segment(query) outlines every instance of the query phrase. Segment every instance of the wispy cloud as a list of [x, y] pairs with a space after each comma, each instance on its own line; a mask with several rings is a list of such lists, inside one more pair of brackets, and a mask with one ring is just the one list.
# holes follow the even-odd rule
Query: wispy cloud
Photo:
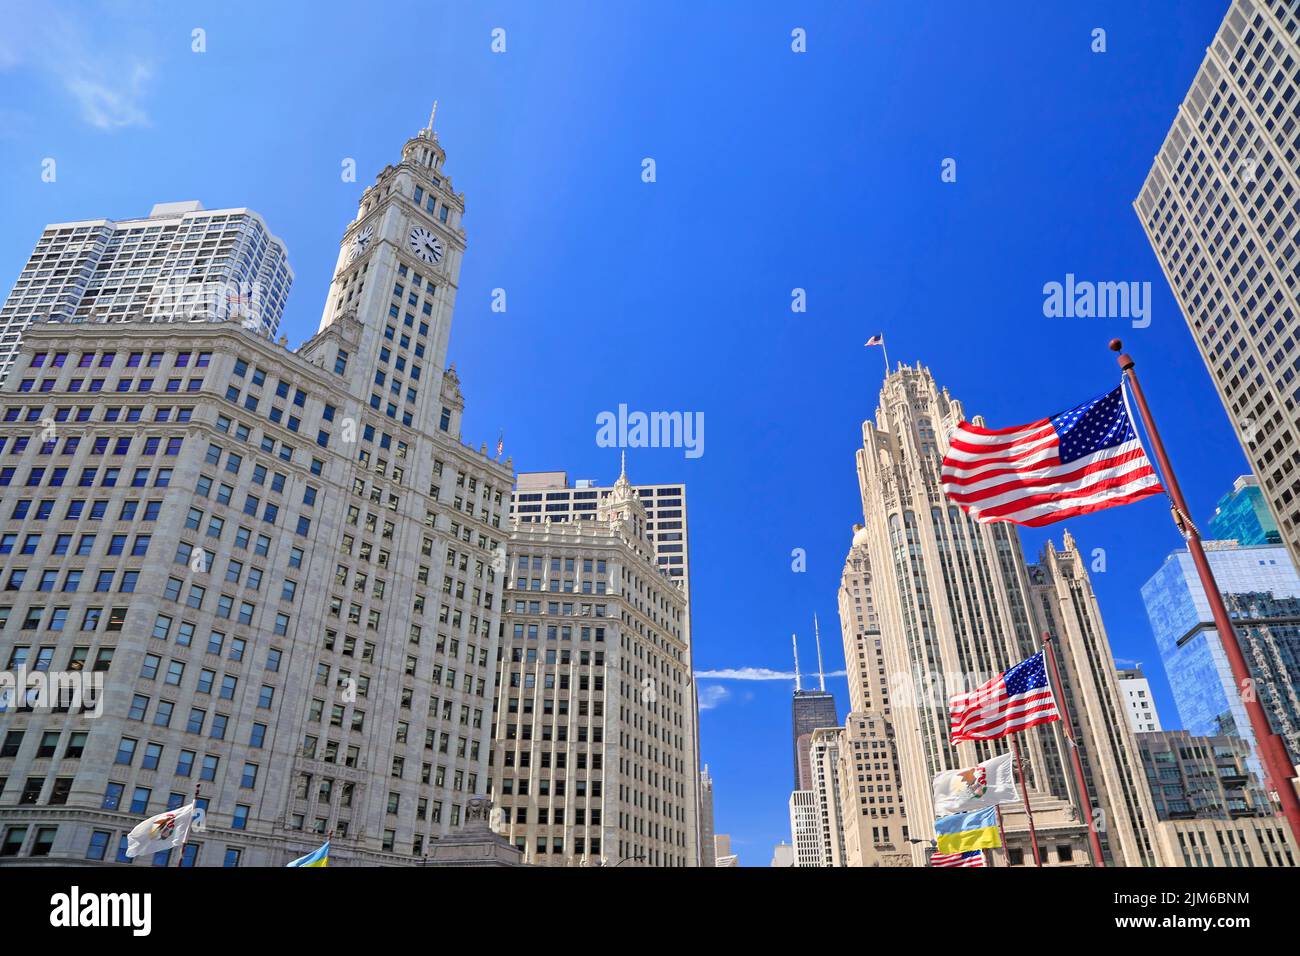
[[715, 709], [731, 697], [730, 691], [722, 685], [710, 685], [699, 689], [699, 710], [706, 710]]
[[153, 71], [143, 63], [136, 63], [125, 75], [117, 78], [115, 86], [86, 74], [66, 77], [66, 89], [78, 102], [83, 118], [95, 128], [108, 130], [131, 126], [148, 126], [149, 118], [142, 104], [143, 95]]
[[[149, 124], [145, 101], [154, 71], [149, 61], [111, 41], [103, 27], [106, 16], [75, 13], [59, 5], [0, 2], [0, 15], [6, 27], [0, 35], [0, 72], [31, 71], [65, 92], [76, 105], [83, 120], [97, 129], [110, 130]], [[93, 38], [83, 25], [89, 22], [97, 23]]]
[[[751, 681], [792, 681], [796, 678], [794, 672], [786, 672], [757, 667], [744, 667], [704, 671], [696, 671], [695, 676], [701, 679]], [[826, 676], [831, 677], [847, 676], [845, 670], [827, 672]], [[817, 676], [804, 674], [804, 679]]]

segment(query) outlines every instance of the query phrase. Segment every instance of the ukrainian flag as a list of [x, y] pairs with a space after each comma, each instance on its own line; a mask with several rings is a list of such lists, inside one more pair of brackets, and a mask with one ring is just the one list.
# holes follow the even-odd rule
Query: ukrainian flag
[[327, 866], [329, 857], [329, 849], [330, 845], [328, 841], [318, 849], [287, 864], [288, 867], [323, 867]]
[[997, 808], [996, 806], [970, 812], [955, 814], [938, 818], [935, 823], [938, 853], [952, 854], [988, 848], [997, 848], [1002, 845], [997, 822]]

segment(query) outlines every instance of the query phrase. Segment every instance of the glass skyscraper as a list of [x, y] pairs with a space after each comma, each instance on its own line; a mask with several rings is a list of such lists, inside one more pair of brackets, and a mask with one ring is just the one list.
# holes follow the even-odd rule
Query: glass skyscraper
[[1235, 540], [1240, 545], [1282, 544], [1281, 534], [1264, 497], [1257, 478], [1252, 475], [1239, 477], [1234, 484], [1233, 490], [1222, 497], [1217, 504], [1214, 515], [1203, 532], [1206, 539]]
[[[1230, 542], [1206, 541], [1207, 558], [1223, 592], [1259, 696], [1273, 728], [1284, 739], [1294, 763], [1300, 754], [1300, 578], [1284, 546], [1239, 546]], [[1196, 736], [1236, 735], [1249, 741], [1252, 748], [1251, 768], [1263, 778], [1254, 737], [1191, 558], [1186, 549], [1171, 554], [1159, 571], [1142, 586], [1143, 599], [1184, 728]]]

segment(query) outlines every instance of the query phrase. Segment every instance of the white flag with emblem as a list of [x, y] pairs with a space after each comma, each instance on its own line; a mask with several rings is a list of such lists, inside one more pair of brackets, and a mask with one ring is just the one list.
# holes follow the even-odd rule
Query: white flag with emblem
[[136, 826], [128, 835], [128, 844], [126, 855], [131, 858], [145, 854], [169, 849], [178, 845], [186, 839], [195, 815], [195, 805], [191, 803], [173, 810], [166, 811], [145, 820]]
[[1017, 799], [1017, 794], [1012, 755], [1008, 753], [991, 759], [971, 768], [941, 772], [935, 776], [933, 784], [934, 812], [936, 817], [977, 810]]

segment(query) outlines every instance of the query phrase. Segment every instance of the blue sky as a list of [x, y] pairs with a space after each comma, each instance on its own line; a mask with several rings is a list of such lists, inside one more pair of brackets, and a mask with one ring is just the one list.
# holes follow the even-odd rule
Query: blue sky
[[[297, 277], [283, 327], [294, 345], [315, 332], [341, 234], [364, 187], [424, 122], [435, 97], [448, 171], [466, 197], [468, 242], [450, 348], [467, 397], [466, 438], [492, 443], [501, 428], [516, 467], [612, 481], [617, 453], [595, 445], [595, 415], [618, 408], [703, 412], [706, 453], [688, 460], [680, 449], [632, 450], [628, 470], [634, 482], [686, 481], [690, 511], [696, 668], [790, 670], [790, 633], [798, 630], [809, 669], [813, 612], [820, 614], [827, 669], [843, 669], [835, 593], [852, 523], [861, 519], [853, 461], [863, 419], [874, 414], [882, 370], [881, 352], [861, 348], [868, 334], [884, 331], [893, 361], [924, 362], [968, 409], [998, 427], [1042, 417], [1113, 387], [1119, 376], [1106, 341], [1120, 334], [1134, 355], [1198, 520], [1247, 466], [1131, 205], [1227, 5], [1223, 2], [785, 3], [536, 3], [374, 4], [363, 17], [351, 6], [292, 3], [34, 5], [0, 0], [0, 282], [7, 292], [47, 221], [145, 215], [154, 202], [185, 199], [256, 209], [286, 242]], [[790, 681], [703, 681], [702, 746], [716, 784], [716, 824], [748, 865], [767, 865], [774, 843], [788, 838]], [[1137, 589], [1179, 543], [1160, 498], [1069, 523], [1083, 549], [1106, 548], [1107, 572], [1093, 576], [1116, 656], [1145, 662], [1167, 726], [1178, 725]], [[1091, 280], [1152, 282], [1151, 326], [1134, 330], [1125, 319], [1044, 318], [1042, 285], [1070, 274]], [[506, 289], [508, 312], [491, 312], [491, 289]], [[791, 549], [806, 549], [807, 572], [791, 572]], [[791, 52], [793, 28], [807, 30], [807, 53]], [[1092, 29], [1106, 30], [1106, 53], [1090, 52]], [[344, 159], [356, 159], [358, 183], [340, 181]], [[807, 312], [790, 311], [793, 288], [806, 289]], [[943, 159], [956, 159], [957, 182], [940, 182]], [[505, 29], [506, 53], [491, 52], [491, 30]], [[190, 52], [194, 28], [206, 30], [206, 53]], [[656, 160], [657, 182], [641, 181], [643, 158]], [[43, 159], [56, 159], [57, 181], [41, 182]], [[1024, 535], [1031, 557], [1047, 534]], [[844, 712], [846, 684], [829, 680]]]

